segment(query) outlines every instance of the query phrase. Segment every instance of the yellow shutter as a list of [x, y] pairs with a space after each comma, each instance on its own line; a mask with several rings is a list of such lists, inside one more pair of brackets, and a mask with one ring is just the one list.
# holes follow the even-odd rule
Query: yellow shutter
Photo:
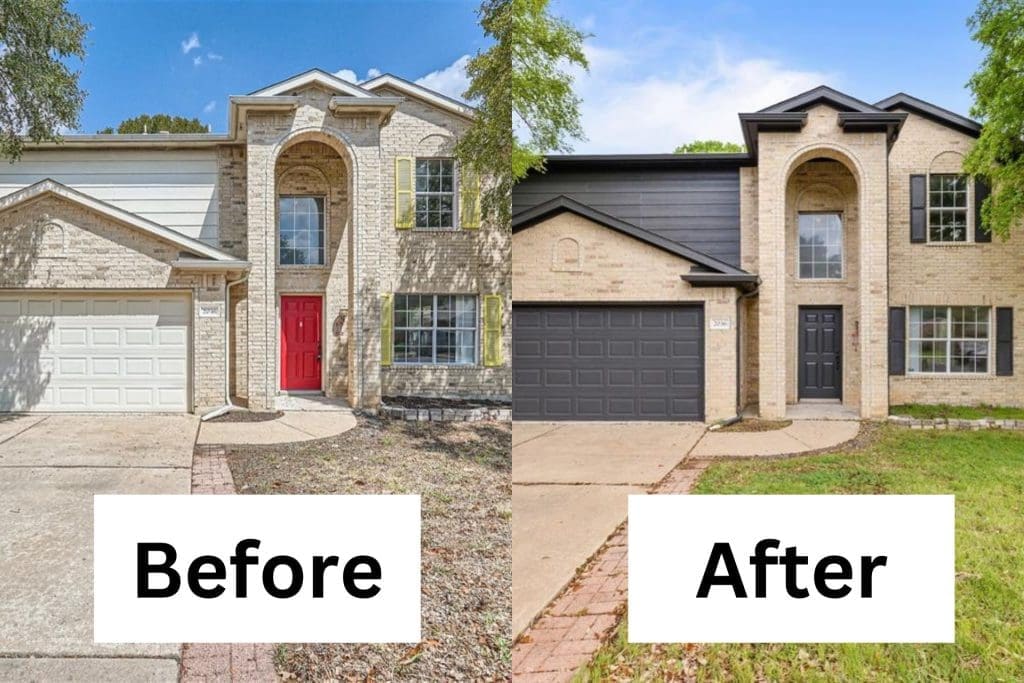
[[414, 227], [414, 175], [415, 161], [413, 157], [397, 157], [395, 161], [395, 226], [399, 229], [408, 229]]
[[479, 176], [467, 168], [462, 170], [460, 181], [460, 227], [464, 229], [478, 229], [481, 225], [481, 208]]
[[392, 295], [388, 294], [383, 296], [381, 311], [381, 366], [392, 366], [393, 346], [393, 300]]
[[484, 299], [483, 332], [483, 357], [484, 365], [488, 367], [502, 366], [502, 297], [498, 295], [485, 295]]

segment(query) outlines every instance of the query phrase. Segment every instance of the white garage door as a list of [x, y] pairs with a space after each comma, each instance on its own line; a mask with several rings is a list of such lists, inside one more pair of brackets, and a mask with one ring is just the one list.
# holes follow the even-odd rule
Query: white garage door
[[187, 411], [188, 398], [190, 303], [187, 295], [0, 293], [0, 411], [95, 411], [118, 412], [151, 411]]

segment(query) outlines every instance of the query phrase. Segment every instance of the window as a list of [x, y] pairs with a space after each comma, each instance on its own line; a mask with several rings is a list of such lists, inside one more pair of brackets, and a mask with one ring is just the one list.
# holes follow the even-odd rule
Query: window
[[841, 279], [843, 275], [843, 233], [841, 216], [837, 213], [801, 213], [798, 217], [799, 247], [799, 278], [804, 279]]
[[472, 364], [476, 363], [477, 329], [477, 302], [475, 296], [453, 295], [438, 295], [396, 294], [394, 298], [394, 363], [434, 364]]
[[930, 242], [967, 242], [967, 205], [968, 197], [966, 176], [955, 174], [931, 174], [929, 178], [928, 207], [928, 233]]
[[281, 196], [279, 203], [279, 264], [284, 265], [324, 265], [324, 198], [307, 196]]
[[988, 373], [990, 326], [990, 309], [986, 307], [910, 307], [909, 372], [930, 373]]
[[415, 227], [425, 229], [451, 229], [455, 228], [454, 217], [455, 196], [454, 177], [454, 159], [416, 159], [415, 166]]

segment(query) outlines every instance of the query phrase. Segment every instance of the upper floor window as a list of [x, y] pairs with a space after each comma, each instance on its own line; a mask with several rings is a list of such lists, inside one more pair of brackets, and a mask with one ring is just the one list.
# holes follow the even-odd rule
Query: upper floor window
[[415, 162], [415, 227], [425, 229], [452, 229], [456, 226], [454, 220], [455, 195], [454, 160], [439, 158], [417, 158]]
[[986, 307], [969, 306], [937, 307], [910, 307], [909, 346], [909, 371], [920, 373], [988, 373], [990, 328], [990, 309]]
[[843, 231], [840, 213], [799, 213], [798, 218], [799, 248], [799, 278], [804, 279], [841, 279], [843, 275]]
[[281, 196], [279, 202], [279, 264], [284, 265], [323, 265], [325, 252], [324, 243], [324, 198], [313, 196]]
[[968, 233], [968, 191], [967, 176], [958, 174], [930, 174], [929, 179], [928, 206], [928, 238], [930, 242], [966, 242]]

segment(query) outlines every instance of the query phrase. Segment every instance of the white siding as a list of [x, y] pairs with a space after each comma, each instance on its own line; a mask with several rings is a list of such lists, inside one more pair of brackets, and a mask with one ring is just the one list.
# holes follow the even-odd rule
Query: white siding
[[217, 155], [215, 150], [65, 150], [26, 152], [18, 162], [0, 164], [0, 197], [45, 179], [49, 178], [101, 200], [214, 246], [218, 245]]

